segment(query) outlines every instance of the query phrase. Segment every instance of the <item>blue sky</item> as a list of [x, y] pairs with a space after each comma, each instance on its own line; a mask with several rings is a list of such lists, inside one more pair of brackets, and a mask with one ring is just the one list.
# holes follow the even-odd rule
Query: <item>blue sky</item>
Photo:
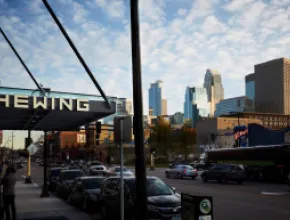
[[[148, 90], [150, 83], [159, 79], [164, 81], [164, 97], [168, 99], [168, 107], [169, 113], [183, 110], [183, 102], [186, 86], [198, 86], [202, 85], [205, 72], [207, 68], [217, 69], [221, 74], [226, 98], [243, 95], [245, 91], [244, 76], [254, 71], [254, 65], [272, 59], [282, 57], [290, 57], [290, 0], [233, 0], [140, 0], [140, 10], [144, 107], [144, 112], [148, 113]], [[132, 85], [129, 0], [49, 0], [50, 4], [66, 28], [69, 34], [92, 70], [107, 95], [111, 96], [126, 97], [132, 99]], [[99, 94], [80, 64], [40, 0], [0, 0], [0, 24], [40, 83], [55, 90]], [[0, 35], [0, 75], [1, 85], [14, 87], [35, 88], [35, 86], [2, 37]]]

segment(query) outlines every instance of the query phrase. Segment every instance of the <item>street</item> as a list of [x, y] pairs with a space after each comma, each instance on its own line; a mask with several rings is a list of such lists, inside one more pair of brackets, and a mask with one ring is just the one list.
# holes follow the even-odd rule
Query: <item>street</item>
[[[286, 220], [290, 218], [290, 186], [282, 184], [251, 182], [246, 182], [241, 185], [235, 183], [221, 184], [214, 182], [203, 183], [201, 179], [197, 178], [196, 180], [184, 179], [167, 179], [164, 174], [165, 168], [158, 168], [154, 171], [147, 171], [147, 176], [156, 176], [164, 180], [169, 185], [176, 188], [177, 193], [189, 193], [197, 195], [207, 195], [213, 197], [214, 220], [221, 220], [231, 219], [240, 220], [254, 220], [261, 219], [265, 220], [284, 219]], [[43, 168], [33, 163], [31, 175], [35, 185], [41, 186], [43, 181]], [[20, 179], [22, 175], [25, 175], [25, 169], [23, 169], [18, 171], [18, 178]], [[282, 191], [283, 195], [266, 195], [270, 193], [277, 193]]]

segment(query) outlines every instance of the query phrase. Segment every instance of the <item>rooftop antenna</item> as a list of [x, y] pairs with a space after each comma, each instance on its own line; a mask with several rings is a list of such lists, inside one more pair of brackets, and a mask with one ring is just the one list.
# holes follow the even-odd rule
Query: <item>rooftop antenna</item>
[[25, 69], [39, 90], [44, 94], [44, 92], [42, 88], [39, 83], [38, 83], [33, 75], [24, 62], [13, 45], [8, 38], [0, 26], [0, 31], [6, 41], [13, 51], [14, 53], [17, 57], [21, 63], [22, 65]]
[[59, 28], [65, 38], [74, 52], [77, 57], [91, 79], [99, 91], [101, 95], [107, 104], [110, 109], [111, 105], [109, 101], [101, 87], [95, 78], [90, 69], [77, 49], [72, 41], [64, 28], [55, 14], [53, 10], [47, 1], [48, 0], [42, 0], [45, 6], [48, 11]]

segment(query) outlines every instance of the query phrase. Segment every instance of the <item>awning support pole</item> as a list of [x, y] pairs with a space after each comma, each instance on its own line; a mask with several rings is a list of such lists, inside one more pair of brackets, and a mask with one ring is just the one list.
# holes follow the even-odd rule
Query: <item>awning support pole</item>
[[111, 105], [109, 101], [101, 87], [95, 78], [93, 74], [88, 66], [70, 38], [66, 31], [62, 25], [52, 9], [47, 1], [48, 0], [43, 0], [43, 2], [46, 8], [49, 12], [55, 22], [72, 49], [82, 65], [93, 82], [99, 91], [101, 95], [107, 104], [109, 109], [110, 107], [111, 109]]
[[[26, 184], [30, 184], [32, 183], [31, 176], [31, 158], [30, 153], [28, 153], [27, 164], [27, 172], [25, 182]], [[28, 146], [24, 146], [27, 148], [31, 143], [31, 132], [32, 131], [28, 130], [28, 140], [26, 144]]]

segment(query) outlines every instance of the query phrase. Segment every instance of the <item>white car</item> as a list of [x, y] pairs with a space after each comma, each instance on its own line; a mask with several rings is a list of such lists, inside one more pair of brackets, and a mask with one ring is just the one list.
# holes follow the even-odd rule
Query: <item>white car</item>
[[94, 165], [90, 167], [90, 169], [89, 174], [92, 175], [106, 175], [107, 171], [107, 170], [106, 166], [102, 165]]
[[86, 173], [90, 173], [91, 169], [91, 166], [94, 166], [103, 165], [103, 163], [99, 161], [89, 161], [91, 162], [87, 162], [87, 163], [83, 168], [85, 172]]
[[[110, 168], [107, 172], [107, 176], [120, 176], [121, 168], [119, 167], [114, 167]], [[123, 168], [123, 176], [135, 176], [135, 174], [130, 170], [126, 168]]]

